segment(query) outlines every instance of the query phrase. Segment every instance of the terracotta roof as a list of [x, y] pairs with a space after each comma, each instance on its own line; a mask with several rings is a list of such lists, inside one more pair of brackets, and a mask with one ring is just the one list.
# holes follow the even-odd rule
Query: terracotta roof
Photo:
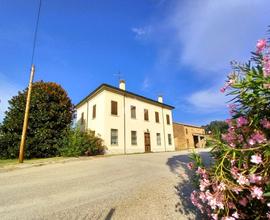
[[104, 90], [108, 90], [113, 92], [122, 94], [128, 96], [134, 96], [138, 98], [147, 102], [149, 102], [156, 105], [161, 106], [165, 108], [172, 109], [174, 109], [174, 107], [170, 105], [158, 102], [158, 101], [142, 96], [125, 90], [120, 89], [117, 87], [112, 86], [108, 84], [102, 84], [98, 87], [83, 99], [77, 104], [74, 106], [77, 108], [83, 104], [88, 100], [93, 97], [100, 92]]
[[199, 126], [187, 124], [176, 122], [172, 122], [175, 124], [184, 125], [185, 126], [198, 128], [205, 129], [201, 126]]

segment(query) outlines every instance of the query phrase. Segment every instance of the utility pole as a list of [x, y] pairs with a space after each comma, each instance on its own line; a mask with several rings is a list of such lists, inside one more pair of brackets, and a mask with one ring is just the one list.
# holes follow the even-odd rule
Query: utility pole
[[30, 103], [31, 96], [32, 86], [35, 70], [35, 67], [32, 63], [31, 70], [29, 84], [28, 88], [26, 104], [24, 119], [23, 128], [21, 139], [19, 155], [19, 163], [23, 163], [24, 157], [24, 152], [26, 137], [27, 130], [28, 124], [29, 115]]
[[33, 47], [32, 51], [31, 64], [31, 68], [29, 84], [28, 88], [27, 95], [26, 105], [24, 118], [23, 127], [22, 133], [20, 146], [19, 151], [19, 163], [23, 163], [24, 157], [24, 153], [26, 138], [27, 131], [28, 125], [29, 113], [30, 107], [30, 103], [32, 87], [33, 80], [35, 71], [34, 60], [35, 50], [36, 48], [37, 34], [39, 23], [40, 14], [41, 8], [42, 0], [39, 0], [39, 3], [37, 16], [35, 28], [34, 33]]

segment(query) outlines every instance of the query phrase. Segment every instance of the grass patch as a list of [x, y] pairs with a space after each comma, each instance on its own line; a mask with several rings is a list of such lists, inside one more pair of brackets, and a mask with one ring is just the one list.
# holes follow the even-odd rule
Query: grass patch
[[[24, 164], [38, 164], [54, 162], [60, 161], [66, 159], [65, 157], [55, 157], [51, 158], [42, 158], [28, 159], [24, 160]], [[11, 165], [15, 165], [19, 164], [18, 159], [0, 159], [0, 167], [3, 167]]]

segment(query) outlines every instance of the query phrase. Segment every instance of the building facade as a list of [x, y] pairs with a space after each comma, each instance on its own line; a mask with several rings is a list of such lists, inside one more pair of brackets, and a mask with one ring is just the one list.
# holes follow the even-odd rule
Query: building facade
[[205, 146], [205, 142], [206, 140], [205, 136], [205, 132], [204, 128], [197, 126], [190, 125], [173, 122], [174, 137], [175, 147], [176, 150], [180, 150], [194, 148], [201, 148]]
[[111, 86], [112, 85], [103, 84], [91, 93], [79, 103], [76, 105], [77, 119], [77, 124], [85, 129], [89, 129], [93, 131], [104, 140], [104, 144], [106, 145], [108, 154], [118, 154], [167, 151], [174, 151], [175, 149], [173, 134], [172, 106], [163, 103], [162, 97], [159, 97], [157, 101], [126, 91], [124, 81], [120, 81], [119, 88]]

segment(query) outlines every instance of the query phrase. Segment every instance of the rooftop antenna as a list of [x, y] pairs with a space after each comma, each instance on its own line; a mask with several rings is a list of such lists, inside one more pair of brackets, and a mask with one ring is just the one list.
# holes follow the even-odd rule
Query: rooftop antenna
[[23, 163], [24, 157], [24, 152], [26, 137], [27, 130], [28, 124], [29, 115], [30, 103], [32, 87], [33, 80], [35, 71], [35, 67], [33, 62], [34, 60], [35, 50], [36, 48], [37, 34], [39, 23], [40, 13], [42, 0], [40, 0], [39, 3], [37, 16], [35, 28], [34, 32], [34, 36], [32, 52], [31, 61], [31, 67], [29, 84], [27, 92], [27, 96], [25, 112], [21, 140], [19, 152], [19, 163]]
[[117, 71], [119, 72], [112, 75], [116, 77], [117, 77], [118, 81], [120, 81], [123, 77], [122, 73], [119, 71]]

